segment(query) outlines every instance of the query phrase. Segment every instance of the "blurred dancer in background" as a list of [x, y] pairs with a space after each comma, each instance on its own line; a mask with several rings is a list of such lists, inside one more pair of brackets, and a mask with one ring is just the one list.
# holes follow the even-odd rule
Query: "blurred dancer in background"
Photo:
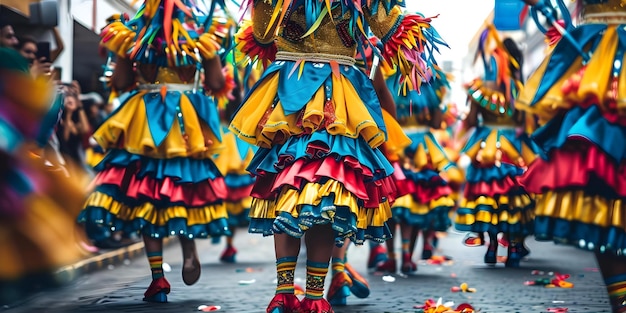
[[[211, 159], [221, 147], [221, 133], [217, 106], [210, 94], [218, 92], [225, 86], [221, 62], [217, 54], [220, 46], [214, 32], [221, 31], [218, 27], [212, 27], [212, 15], [206, 17], [207, 25], [195, 19], [196, 1], [150, 0], [143, 3], [137, 16], [127, 22], [122, 18], [111, 23], [101, 31], [102, 44], [117, 55], [116, 66], [111, 81], [112, 87], [117, 94], [128, 92], [121, 104], [95, 132], [93, 137], [108, 153], [97, 168], [98, 172], [94, 182], [95, 187], [78, 219], [86, 223], [88, 234], [96, 241], [111, 236], [112, 230], [121, 230], [126, 235], [141, 234], [152, 274], [152, 282], [144, 294], [144, 301], [166, 302], [170, 286], [163, 273], [163, 238], [177, 235], [182, 247], [182, 280], [190, 286], [199, 280], [201, 269], [194, 239], [228, 235], [227, 214], [222, 201], [226, 196], [225, 180]], [[192, 20], [196, 29], [207, 30], [203, 32], [191, 32], [182, 26]], [[200, 71], [204, 71], [204, 79], [200, 79]], [[210, 2], [202, 4], [210, 8]]]

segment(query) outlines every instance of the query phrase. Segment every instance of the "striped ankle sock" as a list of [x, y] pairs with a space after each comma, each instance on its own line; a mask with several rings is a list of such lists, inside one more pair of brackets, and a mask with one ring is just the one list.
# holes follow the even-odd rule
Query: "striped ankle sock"
[[403, 255], [407, 255], [410, 254], [410, 239], [408, 238], [402, 238], [401, 245], [402, 253]]
[[626, 312], [626, 274], [621, 274], [605, 279], [605, 282], [611, 305], [614, 313], [621, 313]]
[[331, 271], [332, 276], [339, 272], [344, 272], [345, 270], [345, 263], [343, 259], [337, 258], [332, 258], [332, 262], [331, 266], [332, 272]]
[[146, 254], [150, 265], [153, 280], [156, 279], [164, 277], [163, 266], [162, 268], [163, 262], [162, 252], [151, 252]]
[[297, 261], [297, 257], [286, 257], [280, 258], [276, 260], [277, 283], [276, 290], [276, 294], [294, 294], [294, 275]]
[[307, 265], [306, 288], [305, 297], [311, 299], [319, 299], [323, 298], [325, 277], [326, 277], [328, 271], [329, 263], [325, 263], [317, 262], [307, 261]]

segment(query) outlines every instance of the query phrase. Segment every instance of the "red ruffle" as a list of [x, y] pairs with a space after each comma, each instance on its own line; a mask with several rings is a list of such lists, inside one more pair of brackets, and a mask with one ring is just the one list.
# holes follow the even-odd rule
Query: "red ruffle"
[[495, 180], [491, 182], [487, 182], [469, 183], [466, 184], [464, 194], [466, 198], [475, 198], [481, 196], [495, 197], [497, 195], [505, 195], [514, 189], [519, 188], [519, 184], [511, 177], [507, 176], [502, 180], [499, 181]]
[[227, 197], [228, 192], [223, 177], [219, 177], [213, 180], [209, 180], [196, 183], [177, 184], [174, 180], [167, 178], [160, 181], [150, 177], [144, 177], [140, 178], [136, 176], [137, 171], [132, 167], [128, 168], [124, 167], [109, 167], [97, 175], [95, 181], [97, 185], [116, 185], [128, 197], [135, 199], [147, 197], [156, 201], [166, 201], [175, 203], [179, 202], [191, 207], [198, 207], [217, 202]]
[[520, 183], [531, 193], [539, 194], [546, 190], [552, 190], [570, 187], [587, 187], [592, 179], [601, 180], [607, 187], [612, 188], [620, 197], [626, 197], [626, 168], [622, 165], [618, 165], [611, 157], [606, 154], [598, 147], [588, 142], [582, 143], [572, 143], [568, 144], [562, 148], [555, 150], [551, 153], [549, 160], [538, 158], [530, 164], [528, 169], [520, 179]]
[[230, 202], [237, 202], [242, 200], [250, 196], [252, 189], [253, 185], [247, 185], [249, 186], [245, 186], [237, 188], [227, 188], [227, 194], [225, 198], [225, 201]]
[[346, 157], [340, 160], [330, 157], [311, 160], [300, 159], [285, 168], [278, 174], [268, 174], [258, 177], [252, 190], [252, 197], [268, 199], [280, 191], [282, 187], [286, 185], [299, 190], [306, 182], [320, 183], [329, 178], [341, 182], [347, 190], [354, 194], [356, 197], [364, 201], [364, 206], [369, 208], [378, 207], [384, 197], [391, 203], [396, 199], [397, 191], [394, 181], [390, 176], [371, 182], [364, 182], [371, 180], [373, 176], [371, 171], [366, 167], [362, 166], [357, 160], [351, 157]]
[[424, 204], [429, 203], [429, 202], [440, 198], [445, 196], [449, 196], [452, 192], [451, 186], [446, 185], [416, 184], [415, 182], [411, 182], [415, 190], [412, 194], [413, 198], [418, 202]]
[[415, 184], [413, 184], [408, 180], [406, 178], [400, 166], [399, 162], [395, 162], [392, 164], [394, 168], [394, 172], [392, 176], [391, 176], [393, 180], [397, 190], [396, 198], [402, 197], [402, 196], [415, 193]]

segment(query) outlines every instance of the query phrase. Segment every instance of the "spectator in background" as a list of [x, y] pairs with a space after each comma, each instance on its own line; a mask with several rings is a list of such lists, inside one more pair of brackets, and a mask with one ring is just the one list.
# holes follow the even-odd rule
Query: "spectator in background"
[[52, 71], [52, 65], [49, 61], [42, 57], [42, 58], [37, 59], [38, 50], [37, 41], [32, 37], [29, 36], [19, 37], [18, 43], [16, 47], [22, 56], [28, 60], [30, 68], [31, 75], [35, 77], [42, 75], [50, 75]]
[[79, 84], [75, 81], [71, 84], [65, 84], [65, 95], [64, 110], [62, 114], [61, 120], [57, 128], [56, 133], [60, 142], [60, 149], [64, 156], [68, 158], [76, 164], [85, 165], [84, 156], [84, 144], [85, 140], [91, 133], [91, 129], [85, 112], [82, 103], [79, 98], [80, 90]]
[[6, 47], [15, 48], [18, 44], [18, 40], [16, 36], [12, 26], [8, 24], [4, 21], [0, 21], [0, 47]]

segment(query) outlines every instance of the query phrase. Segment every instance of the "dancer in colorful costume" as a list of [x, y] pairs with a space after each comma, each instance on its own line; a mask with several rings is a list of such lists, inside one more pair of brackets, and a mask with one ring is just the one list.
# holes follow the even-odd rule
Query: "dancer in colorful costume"
[[[267, 308], [267, 312], [332, 312], [330, 305], [323, 297], [325, 279], [334, 245], [343, 245], [346, 238], [359, 245], [367, 239], [383, 242], [391, 236], [385, 223], [391, 216], [389, 200], [397, 193], [390, 177], [394, 169], [378, 148], [387, 138], [379, 101], [371, 82], [365, 74], [355, 66], [354, 55], [368, 45], [366, 31], [370, 29], [385, 46], [383, 57], [389, 62], [398, 65], [412, 89], [418, 88], [418, 81], [430, 78], [431, 48], [437, 39], [428, 18], [414, 14], [403, 14], [397, 2], [388, 0], [368, 1], [329, 1], [309, 0], [265, 1], [250, 1], [252, 24], [242, 29], [237, 38], [240, 49], [251, 58], [269, 66], [249, 93], [231, 122], [231, 130], [241, 138], [260, 147], [248, 168], [257, 178], [253, 190], [250, 232], [274, 235], [278, 280], [276, 294]], [[303, 234], [307, 248], [307, 273], [305, 297], [301, 304], [294, 294], [294, 272]]]
[[214, 161], [224, 176], [228, 191], [224, 201], [228, 214], [228, 223], [231, 235], [226, 236], [226, 246], [220, 257], [220, 261], [227, 263], [235, 263], [237, 251], [234, 246], [234, 237], [238, 228], [249, 227], [249, 213], [252, 199], [250, 195], [255, 179], [246, 169], [250, 163], [257, 147], [237, 137], [228, 130], [227, 126], [233, 113], [241, 103], [244, 90], [248, 89], [243, 79], [250, 75], [237, 75], [245, 73], [245, 69], [235, 72], [232, 64], [226, 64], [225, 71], [226, 81], [233, 84], [231, 92], [225, 100], [217, 102], [224, 102], [225, 106], [220, 106], [222, 123], [224, 149], [220, 153]]
[[[120, 96], [125, 91], [121, 104], [95, 132], [92, 137], [108, 152], [97, 168], [99, 172], [94, 180], [95, 189], [88, 199], [78, 221], [84, 222], [89, 236], [96, 240], [108, 237], [113, 230], [121, 230], [126, 235], [136, 233], [142, 235], [153, 279], [144, 296], [144, 301], [165, 302], [171, 287], [163, 275], [163, 238], [176, 235], [181, 243], [183, 256], [182, 277], [186, 285], [194, 284], [200, 277], [200, 266], [194, 239], [228, 234], [227, 213], [222, 201], [227, 196], [224, 179], [211, 159], [221, 146], [221, 132], [216, 102], [207, 93], [220, 91], [224, 85], [221, 62], [217, 54], [220, 46], [214, 33], [220, 31], [198, 21], [195, 14], [197, 1], [145, 0], [134, 19], [127, 21], [114, 21], [101, 31], [102, 44], [117, 54], [117, 62], [111, 81], [112, 87]], [[191, 21], [206, 32], [188, 31], [187, 23]], [[200, 79], [200, 71], [204, 71], [204, 79]], [[213, 20], [210, 14], [206, 21]]]
[[83, 187], [76, 178], [69, 179], [65, 170], [56, 166], [47, 164], [43, 153], [44, 147], [58, 122], [63, 105], [62, 94], [55, 94], [55, 87], [49, 76], [34, 77], [30, 75], [28, 62], [15, 49], [0, 46], [0, 132], [2, 136], [0, 143], [0, 196], [2, 200], [0, 207], [0, 228], [2, 232], [0, 239], [0, 252], [2, 256], [2, 265], [0, 269], [0, 289], [11, 288], [11, 292], [0, 294], [1, 299], [8, 302], [17, 300], [11, 298], [11, 294], [20, 297], [25, 290], [19, 290], [15, 288], [17, 282], [32, 289], [32, 283], [22, 284], [20, 280], [47, 283], [59, 268], [77, 261], [85, 256], [79, 247], [74, 231], [76, 227], [74, 218], [80, 210], [84, 196]]
[[[573, 27], [565, 2], [558, 1], [564, 21], [560, 26], [560, 39], [551, 50], [550, 54], [529, 78], [516, 104], [517, 108], [535, 114], [541, 126], [532, 137], [546, 154], [530, 165], [520, 182], [529, 190], [537, 194], [535, 237], [539, 240], [550, 240], [560, 244], [568, 244], [594, 252], [605, 282], [613, 312], [626, 312], [626, 219], [626, 178], [625, 165], [626, 121], [623, 103], [626, 97], [625, 70], [626, 10], [625, 2], [620, 0], [580, 0], [580, 26]], [[544, 13], [555, 25], [555, 12], [549, 2], [526, 1], [534, 6], [532, 11]], [[555, 33], [555, 27], [549, 31]]]
[[466, 170], [466, 182], [463, 200], [458, 208], [455, 224], [457, 230], [482, 234], [487, 231], [490, 239], [484, 259], [485, 264], [497, 264], [498, 233], [509, 239], [508, 256], [505, 266], [518, 268], [520, 259], [528, 253], [522, 240], [532, 233], [534, 201], [517, 181], [517, 177], [523, 173], [524, 167], [534, 159], [537, 150], [524, 131], [524, 113], [514, 110], [514, 100], [522, 86], [521, 77], [521, 68], [522, 56], [515, 42], [510, 39], [501, 41], [495, 28], [490, 24], [482, 33], [477, 56], [482, 57], [485, 73], [483, 78], [477, 78], [466, 85], [471, 108], [464, 125], [467, 129], [474, 127], [474, 132], [468, 140], [462, 152], [462, 158], [471, 160]]
[[[396, 163], [407, 179], [399, 186], [408, 191], [391, 206], [394, 218], [389, 223], [393, 233], [398, 224], [400, 229], [402, 248], [402, 263], [400, 269], [402, 273], [413, 273], [417, 271], [417, 264], [411, 260], [419, 232], [424, 232], [424, 251], [433, 251], [429, 240], [434, 231], [446, 231], [451, 224], [449, 215], [455, 203], [449, 196], [452, 192], [447, 182], [448, 178], [458, 183], [463, 180], [461, 173], [449, 159], [431, 132], [431, 128], [439, 128], [442, 121], [443, 111], [440, 105], [449, 86], [446, 74], [437, 67], [431, 80], [423, 84], [419, 92], [412, 90], [407, 91], [403, 84], [403, 79], [398, 70], [387, 66], [386, 77], [388, 88], [393, 92], [399, 123], [412, 143], [402, 151]], [[387, 240], [388, 260], [378, 266], [376, 270], [395, 273], [398, 269], [394, 240]]]

